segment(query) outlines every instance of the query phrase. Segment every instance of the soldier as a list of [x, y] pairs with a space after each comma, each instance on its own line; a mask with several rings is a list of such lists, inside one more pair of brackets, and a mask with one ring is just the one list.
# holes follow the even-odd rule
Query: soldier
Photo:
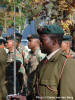
[[72, 44], [72, 36], [68, 35], [64, 35], [63, 38], [62, 44], [61, 45], [62, 51], [68, 55], [73, 56], [71, 57], [75, 58], [75, 53], [71, 50]]
[[61, 47], [62, 40], [63, 38], [64, 32], [61, 27], [60, 27], [57, 25], [50, 25], [42, 27], [37, 30], [40, 36], [40, 39], [42, 43], [43, 48], [43, 52], [46, 52], [48, 56], [47, 55], [47, 59], [43, 60], [37, 68], [36, 74], [34, 78], [34, 85], [33, 83], [34, 88], [34, 90], [33, 88], [35, 100], [50, 100], [48, 99], [55, 100], [63, 100], [64, 97], [64, 100], [68, 100], [66, 99], [70, 98], [70, 100], [74, 100], [75, 98], [75, 86], [74, 88], [75, 80], [74, 76], [75, 70], [75, 63], [74, 59], [70, 58], [67, 58], [65, 54], [62, 52], [60, 47]]
[[[28, 38], [28, 46], [30, 50], [31, 48], [30, 54], [29, 52], [29, 57], [28, 64], [29, 72], [27, 73], [28, 75], [28, 88], [31, 95], [32, 92], [32, 85], [34, 74], [38, 64], [40, 63], [38, 62], [40, 62], [45, 58], [46, 54], [42, 53], [40, 49], [40, 42], [38, 34], [31, 34], [33, 35], [29, 35]], [[28, 100], [30, 100], [29, 98]], [[31, 97], [30, 96], [30, 98], [31, 98]]]
[[[14, 37], [12, 36], [8, 38], [7, 41], [6, 46], [8, 50], [9, 48], [8, 59], [9, 60], [14, 61]], [[16, 50], [16, 60], [20, 60], [23, 65], [23, 59], [20, 53], [18, 53], [20, 52]], [[9, 62], [9, 61], [8, 60], [8, 62]]]
[[[14, 65], [13, 62], [14, 62], [14, 39], [12, 35], [12, 36], [7, 39], [7, 43], [6, 46], [9, 49], [9, 52], [8, 52], [8, 58], [7, 58], [7, 72], [6, 75], [8, 75], [7, 77], [7, 90], [8, 90], [8, 93], [13, 93], [13, 65]], [[22, 64], [20, 64], [20, 67], [18, 71], [23, 74], [23, 76], [25, 75], [25, 70], [23, 65], [23, 58], [22, 58], [22, 55], [19, 53], [19, 51], [16, 50], [16, 60], [17, 60]], [[9, 72], [10, 72], [11, 75], [12, 76], [8, 75]], [[9, 82], [10, 84], [8, 84]], [[17, 67], [18, 65], [16, 67]], [[10, 71], [8, 72], [8, 71]], [[25, 78], [23, 77], [23, 78]], [[9, 69], [10, 68], [10, 69]]]
[[0, 48], [0, 100], [6, 100], [7, 93], [5, 85], [5, 75], [6, 63], [6, 54], [4, 48]]
[[24, 47], [21, 43], [22, 35], [20, 33], [16, 33], [17, 45], [18, 46], [16, 46], [18, 51], [19, 51], [23, 58], [23, 63], [28, 63], [26, 61], [28, 60], [25, 60], [29, 58], [27, 58], [29, 51], [28, 53], [28, 49]]
[[[28, 49], [24, 47], [21, 43], [22, 35], [20, 33], [16, 33], [16, 39], [17, 41], [16, 41], [16, 48], [18, 52], [20, 53], [21, 56], [22, 56], [22, 59], [23, 59], [23, 65], [25, 69], [25, 67], [27, 63], [27, 55], [28, 55]], [[24, 74], [24, 84], [25, 84], [25, 88], [27, 87], [27, 76], [26, 73]], [[25, 70], [26, 70], [26, 69]], [[26, 89], [25, 89], [26, 90]]]
[[[28, 38], [28, 45], [29, 49], [31, 49], [30, 53], [29, 54], [29, 61], [27, 61], [31, 63], [31, 64], [30, 72], [28, 73], [30, 73], [35, 70], [36, 70], [36, 68], [39, 63], [40, 62], [45, 58], [46, 54], [42, 53], [40, 49], [40, 45], [41, 45], [38, 34], [31, 34], [33, 35], [29, 35]], [[34, 57], [33, 58], [33, 56], [34, 56]]]

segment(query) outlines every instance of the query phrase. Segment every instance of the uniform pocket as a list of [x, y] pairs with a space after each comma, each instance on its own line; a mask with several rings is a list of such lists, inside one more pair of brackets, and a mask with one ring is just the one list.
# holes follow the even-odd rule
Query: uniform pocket
[[54, 84], [52, 85], [51, 86], [50, 81], [46, 80], [42, 80], [39, 85], [40, 86], [39, 89], [41, 94], [45, 96], [52, 96], [56, 97], [57, 95], [57, 89], [55, 85]]

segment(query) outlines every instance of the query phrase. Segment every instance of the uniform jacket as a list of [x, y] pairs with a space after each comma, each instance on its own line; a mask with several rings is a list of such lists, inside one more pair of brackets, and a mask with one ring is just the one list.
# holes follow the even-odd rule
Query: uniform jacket
[[6, 54], [4, 49], [2, 48], [0, 48], [0, 100], [6, 100], [7, 90], [6, 92], [5, 83], [5, 75], [6, 63]]
[[75, 63], [74, 59], [70, 58], [69, 57], [66, 61], [66, 55], [64, 55], [60, 49], [56, 54], [51, 57], [48, 61], [44, 63], [44, 61], [42, 61], [38, 67], [38, 68], [35, 75], [33, 83], [34, 88], [33, 90], [36, 97], [35, 96], [35, 100], [40, 97], [43, 99], [41, 100], [57, 100], [58, 96], [57, 98], [58, 95], [59, 97], [59, 99], [58, 100], [63, 100], [64, 97], [64, 100], [67, 100], [69, 97], [69, 100], [75, 100], [75, 79], [74, 75], [75, 71]]

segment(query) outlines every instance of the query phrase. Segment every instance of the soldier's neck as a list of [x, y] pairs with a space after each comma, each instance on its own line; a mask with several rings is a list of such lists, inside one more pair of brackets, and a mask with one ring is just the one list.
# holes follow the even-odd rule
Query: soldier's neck
[[70, 53], [70, 49], [66, 49], [64, 52], [68, 54]]
[[10, 48], [9, 51], [9, 52], [13, 52], [14, 50], [14, 48]]
[[38, 48], [39, 48], [41, 47], [36, 47], [35, 48], [34, 47], [32, 51], [33, 51], [34, 54]]

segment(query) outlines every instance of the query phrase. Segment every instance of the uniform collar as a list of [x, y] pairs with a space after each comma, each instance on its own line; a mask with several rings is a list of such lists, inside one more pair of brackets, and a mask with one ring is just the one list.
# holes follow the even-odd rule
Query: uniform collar
[[60, 49], [60, 48], [56, 50], [47, 56], [47, 58], [48, 60], [52, 58]]
[[40, 48], [37, 48], [35, 52], [34, 53], [36, 56], [39, 50], [40, 51], [41, 51]]

